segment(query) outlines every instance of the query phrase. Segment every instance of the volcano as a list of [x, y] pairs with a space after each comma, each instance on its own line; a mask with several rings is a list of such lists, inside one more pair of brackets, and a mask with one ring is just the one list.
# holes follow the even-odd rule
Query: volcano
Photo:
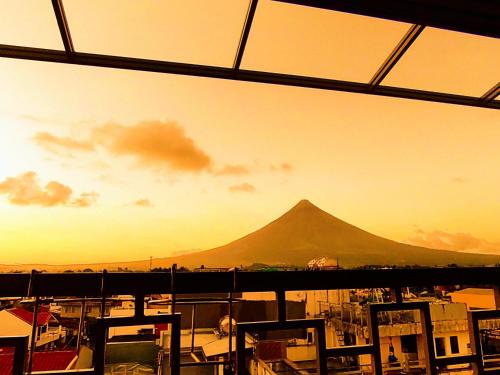
[[[341, 267], [348, 268], [369, 265], [399, 265], [442, 266], [451, 264], [464, 265], [489, 265], [496, 264], [500, 258], [498, 255], [475, 254], [425, 248], [401, 243], [377, 236], [341, 220], [322, 210], [307, 200], [302, 200], [282, 216], [254, 232], [227, 244], [213, 249], [185, 254], [177, 256], [154, 259], [153, 267], [170, 267], [173, 263], [191, 269], [202, 265], [206, 267], [233, 267], [248, 266], [253, 264], [284, 265], [303, 267], [312, 259], [325, 257], [338, 262]], [[7, 265], [0, 265], [0, 271], [42, 269], [50, 271], [75, 270], [89, 268], [96, 271], [104, 269], [115, 270], [119, 268], [133, 270], [149, 270], [149, 259], [129, 262], [59, 265], [36, 264], [11, 266]]]
[[302, 200], [282, 216], [256, 231], [230, 243], [213, 249], [170, 258], [169, 262], [188, 267], [198, 267], [202, 264], [207, 267], [228, 267], [261, 263], [272, 265], [281, 264], [300, 266], [306, 265], [311, 259], [323, 257], [337, 259], [341, 267], [353, 267], [365, 265], [423, 265], [427, 266], [455, 264], [464, 265], [480, 265], [495, 264], [498, 260], [498, 256], [466, 253], [425, 248], [401, 243], [377, 236], [341, 220], [319, 208], [307, 200]]

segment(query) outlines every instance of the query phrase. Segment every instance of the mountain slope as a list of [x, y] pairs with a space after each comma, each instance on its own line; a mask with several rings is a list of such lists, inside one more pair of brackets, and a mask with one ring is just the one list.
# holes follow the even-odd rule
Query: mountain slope
[[423, 248], [400, 243], [374, 235], [341, 220], [320, 209], [307, 200], [302, 200], [288, 212], [262, 228], [248, 235], [221, 247], [188, 255], [171, 258], [171, 263], [188, 266], [236, 266], [255, 263], [304, 265], [311, 259], [324, 256], [334, 259], [338, 258], [341, 266], [350, 267], [369, 264], [426, 265], [446, 265], [452, 263], [467, 265], [496, 263], [499, 257]]
[[[488, 265], [498, 263], [500, 256], [492, 255], [474, 254], [425, 248], [400, 243], [374, 235], [341, 220], [322, 210], [306, 200], [302, 200], [290, 210], [277, 219], [258, 230], [228, 244], [213, 249], [165, 258], [154, 258], [153, 267], [170, 267], [173, 263], [191, 268], [203, 265], [207, 267], [231, 267], [256, 263], [275, 264], [283, 264], [303, 266], [313, 258], [324, 257], [338, 260], [341, 267], [352, 267], [366, 265], [383, 265], [387, 264], [406, 265], [445, 265], [453, 263], [460, 265]], [[149, 259], [130, 262], [70, 265], [36, 265], [0, 266], [0, 271], [16, 270], [43, 269], [48, 271], [81, 270], [87, 268], [98, 270], [104, 269], [115, 270], [119, 267], [134, 270], [149, 270]]]

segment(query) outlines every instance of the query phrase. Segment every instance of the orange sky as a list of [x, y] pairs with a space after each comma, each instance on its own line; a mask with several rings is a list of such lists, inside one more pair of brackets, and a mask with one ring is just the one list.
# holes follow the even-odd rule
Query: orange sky
[[[307, 89], [5, 59], [0, 59], [0, 263], [50, 262], [55, 263], [124, 260], [166, 256], [175, 251], [208, 248], [228, 242], [274, 219], [304, 197], [335, 215], [376, 234], [396, 240], [457, 249], [499, 251], [500, 187], [500, 116], [498, 111], [449, 105]], [[216, 65], [231, 66], [248, 2], [244, 0], [196, 1], [101, 1], [68, 0], [64, 2], [76, 50]], [[367, 82], [410, 25], [260, 0], [242, 67]], [[383, 84], [480, 96], [498, 81], [499, 40], [427, 28]], [[0, 43], [62, 48], [49, 1], [32, 0], [20, 2], [0, 0]]]

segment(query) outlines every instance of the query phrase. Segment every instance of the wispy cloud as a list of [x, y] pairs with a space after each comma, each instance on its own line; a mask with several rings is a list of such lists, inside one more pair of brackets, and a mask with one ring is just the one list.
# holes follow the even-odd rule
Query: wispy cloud
[[133, 204], [134, 206], [145, 207], [153, 207], [153, 205], [149, 199], [137, 199]]
[[228, 164], [219, 169], [214, 172], [214, 175], [218, 176], [237, 175], [245, 175], [250, 173], [250, 168], [244, 165], [234, 164]]
[[454, 177], [450, 180], [454, 183], [459, 183], [457, 184], [465, 183], [466, 181], [466, 179], [462, 177], [457, 176], [455, 177]]
[[428, 232], [418, 228], [413, 236], [405, 241], [411, 244], [424, 247], [448, 250], [484, 253], [496, 253], [500, 254], [500, 243], [491, 242], [485, 239], [479, 238], [467, 233], [451, 233], [444, 231], [437, 230]]
[[171, 122], [148, 121], [139, 123], [133, 126], [125, 126], [117, 124], [109, 124], [94, 128], [91, 138], [93, 142], [102, 146], [115, 155], [132, 156], [137, 158], [141, 165], [152, 167], [167, 167], [176, 171], [198, 172], [209, 170], [211, 163], [211, 158], [202, 149], [198, 147], [192, 139], [186, 136], [184, 129], [175, 123]]
[[247, 183], [243, 183], [238, 185], [233, 185], [229, 187], [229, 191], [232, 192], [246, 192], [251, 193], [256, 191], [256, 189], [254, 185]]
[[67, 137], [59, 137], [54, 135], [47, 132], [38, 132], [33, 138], [36, 144], [51, 152], [56, 153], [60, 153], [61, 150], [70, 151], [90, 151], [94, 150], [94, 145], [89, 141], [82, 141]]
[[74, 199], [71, 203], [71, 206], [78, 207], [88, 207], [96, 203], [97, 199], [100, 195], [94, 192], [90, 192], [88, 193], [81, 193], [79, 197]]
[[4, 181], [0, 182], [0, 194], [6, 194], [10, 204], [27, 206], [30, 205], [37, 205], [45, 207], [61, 206], [87, 207], [96, 201], [97, 193], [82, 193], [79, 197], [73, 198], [73, 190], [68, 186], [56, 181], [50, 181], [44, 186], [40, 185], [36, 172], [30, 171], [15, 177], [7, 177]]
[[293, 166], [289, 163], [285, 163], [287, 162], [277, 165], [271, 164], [270, 168], [272, 172], [277, 172], [281, 171], [285, 172], [289, 172], [293, 170]]

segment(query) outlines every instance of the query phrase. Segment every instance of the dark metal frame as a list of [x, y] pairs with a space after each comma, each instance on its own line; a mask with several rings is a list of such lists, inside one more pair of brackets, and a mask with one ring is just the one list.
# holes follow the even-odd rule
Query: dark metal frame
[[[466, 363], [468, 362], [472, 363], [475, 368], [476, 372], [481, 374], [486, 373], [494, 373], [493, 371], [488, 371], [484, 367], [483, 359], [482, 357], [483, 353], [482, 349], [480, 336], [479, 323], [481, 320], [496, 319], [500, 319], [500, 310], [477, 310], [473, 311], [470, 311], [468, 315], [469, 327], [469, 334], [471, 342], [472, 355]], [[498, 369], [495, 373], [500, 373], [499, 372]]]
[[[421, 32], [425, 24], [433, 24], [428, 22], [416, 22], [398, 44], [368, 83], [364, 83], [260, 71], [244, 70], [240, 68], [259, 0], [251, 0], [243, 27], [241, 37], [232, 67], [224, 67], [163, 61], [78, 52], [74, 48], [62, 0], [51, 0], [65, 51], [0, 44], [0, 57], [89, 66], [183, 75], [290, 86], [401, 98], [496, 109], [500, 109], [500, 101], [494, 100], [500, 92], [498, 88], [491, 89], [481, 97], [476, 97], [398, 87], [385, 86], [379, 85]], [[332, 2], [331, 1], [285, 0], [292, 3], [324, 7], [332, 6], [344, 8], [339, 10], [385, 18], [389, 18], [384, 12], [391, 12], [390, 5], [401, 12], [401, 0], [384, 0], [385, 4], [371, 2], [366, 0], [358, 1], [345, 0]], [[432, 19], [433, 15], [423, 13], [417, 21]], [[465, 22], [461, 18], [451, 17], [451, 21], [460, 24]], [[489, 19], [494, 12], [484, 12], [480, 15]], [[453, 7], [449, 2], [447, 12], [440, 12], [446, 16]], [[493, 18], [494, 26], [498, 29], [497, 19]], [[361, 13], [356, 7], [366, 8]], [[485, 24], [482, 18], [481, 26]], [[405, 1], [403, 7], [408, 5]]]
[[485, 100], [475, 97], [429, 91], [378, 85], [374, 87], [368, 83], [363, 83], [330, 79], [275, 73], [191, 64], [95, 54], [76, 52], [68, 54], [64, 51], [27, 47], [0, 45], [0, 57], [2, 57], [89, 66], [183, 75], [270, 84], [327, 90], [339, 91], [371, 95], [410, 99], [485, 108], [500, 109], [500, 101], [494, 100]]
[[378, 318], [378, 313], [385, 311], [399, 311], [418, 310], [420, 314], [422, 334], [426, 343], [425, 348], [426, 374], [431, 375], [437, 375], [436, 362], [432, 329], [432, 324], [429, 305], [429, 302], [405, 302], [401, 303], [391, 303], [369, 304], [369, 317], [368, 319], [370, 335], [372, 346], [372, 365], [376, 374], [383, 374], [382, 361], [380, 350], [380, 342]]
[[[170, 272], [124, 273], [62, 273], [0, 274], [0, 297], [20, 296], [25, 297], [34, 297], [37, 303], [58, 301], [63, 297], [71, 297], [70, 301], [84, 301], [86, 296], [93, 301], [100, 300], [105, 304], [114, 295], [133, 295], [135, 303], [135, 317], [129, 319], [137, 324], [143, 323], [143, 311], [144, 296], [152, 294], [172, 294], [171, 306], [175, 309], [175, 303], [191, 304], [196, 301], [192, 298], [176, 298], [177, 294], [227, 293], [230, 297], [214, 301], [214, 303], [235, 303], [232, 293], [267, 291], [274, 291], [277, 297], [278, 321], [263, 323], [279, 329], [286, 329], [290, 323], [286, 318], [286, 291], [338, 289], [389, 288], [394, 291], [393, 296], [396, 303], [371, 308], [381, 310], [389, 309], [398, 310], [422, 308], [422, 306], [409, 303], [403, 303], [401, 297], [401, 288], [406, 286], [467, 285], [483, 285], [500, 288], [500, 267], [430, 268], [400, 269], [302, 271], [262, 272], [244, 272], [234, 269], [228, 272], [187, 272], [177, 273], [174, 266]], [[322, 355], [326, 358], [349, 355], [373, 354], [376, 349], [371, 345], [328, 348], [323, 347]], [[478, 362], [480, 357], [474, 355], [442, 358], [435, 358], [434, 365], [439, 366], [462, 363]], [[219, 362], [201, 362], [190, 364], [181, 364], [181, 366], [197, 366], [222, 364]], [[495, 311], [491, 312], [478, 313], [473, 317], [478, 319], [499, 313]], [[98, 373], [93, 370], [74, 371], [80, 375], [93, 375]], [[48, 374], [53, 375], [64, 373], [55, 371]], [[225, 364], [232, 364], [232, 360]]]
[[500, 82], [498, 82], [498, 83], [485, 93], [481, 98], [482, 100], [487, 101], [491, 101], [493, 100], [500, 95]]
[[415, 24], [419, 24], [439, 28], [497, 38], [500, 38], [500, 28], [498, 22], [500, 15], [500, 4], [494, 0], [379, 0], [375, 2], [371, 0], [358, 0], [354, 1], [348, 0], [274, 0], [297, 5], [307, 6], [362, 15]]
[[257, 322], [241, 323], [237, 323], [236, 346], [236, 357], [237, 375], [248, 375], [248, 370], [246, 369], [245, 356], [245, 338], [247, 333], [258, 331], [281, 330], [314, 328], [316, 331], [315, 342], [318, 354], [319, 375], [327, 375], [327, 358], [325, 332], [325, 323], [324, 319], [298, 319], [296, 320], [274, 321]]
[[[293, 291], [327, 289], [398, 288], [418, 286], [447, 285], [491, 285], [500, 286], [500, 266], [494, 267], [473, 267], [392, 269], [344, 270], [306, 271], [252, 272], [241, 271], [221, 272], [182, 272], [175, 275], [175, 294], [189, 294], [273, 291]], [[170, 294], [172, 289], [170, 272], [95, 272], [91, 273], [8, 273], [0, 274], [0, 297], [53, 297], [88, 297], [92, 299], [115, 295], [131, 295]]]
[[424, 30], [425, 26], [419, 25], [412, 25], [410, 28], [384, 62], [379, 69], [372, 78], [368, 84], [373, 88], [379, 85], [392, 69], [398, 62], [404, 54], [418, 37], [421, 33]]
[[181, 314], [161, 314], [148, 316], [118, 317], [106, 317], [97, 319], [98, 329], [94, 354], [94, 370], [96, 375], [103, 375], [105, 366], [105, 351], [109, 328], [113, 327], [130, 326], [142, 324], [165, 324], [167, 323], [171, 325], [170, 342], [170, 375], [180, 375], [180, 334]]

